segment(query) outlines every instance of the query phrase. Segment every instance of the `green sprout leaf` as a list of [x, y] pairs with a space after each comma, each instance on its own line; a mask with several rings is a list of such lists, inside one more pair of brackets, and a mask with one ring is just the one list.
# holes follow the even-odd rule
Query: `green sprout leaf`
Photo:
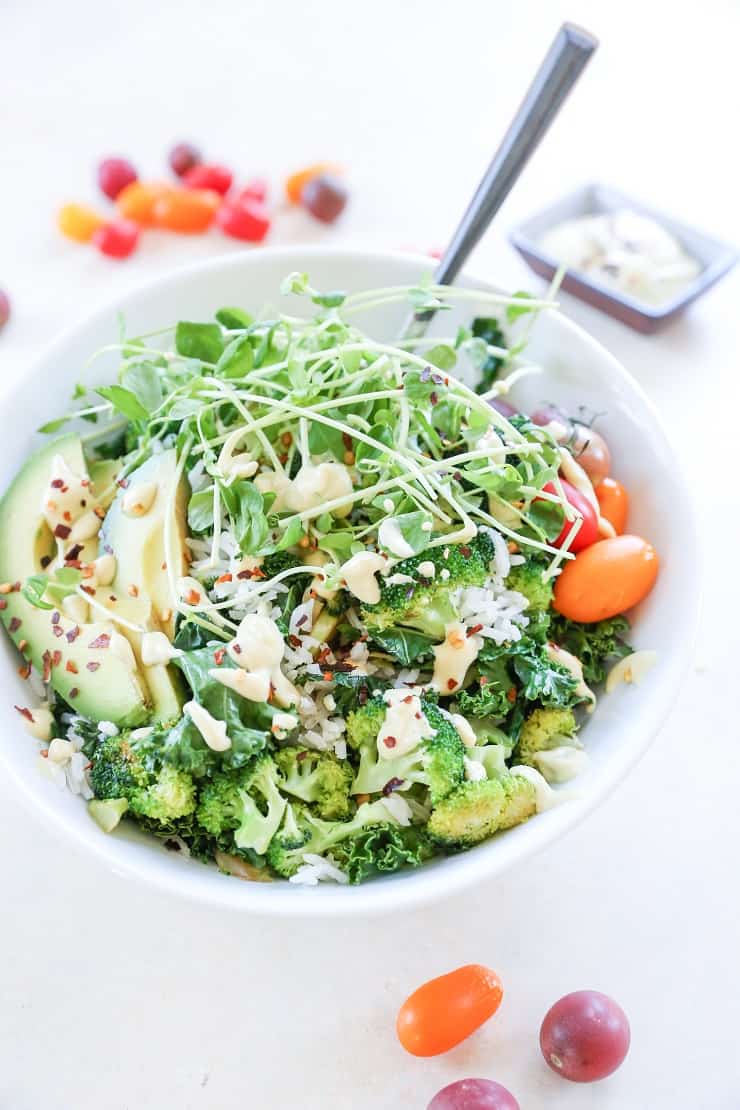
[[150, 415], [135, 393], [119, 385], [112, 385], [107, 387], [98, 387], [97, 392], [103, 399], [112, 403], [115, 409], [132, 421], [146, 421]]
[[222, 353], [224, 345], [221, 328], [216, 324], [200, 323], [181, 321], [177, 325], [175, 335], [175, 345], [177, 353], [186, 358], [192, 358], [206, 363], [217, 364]]

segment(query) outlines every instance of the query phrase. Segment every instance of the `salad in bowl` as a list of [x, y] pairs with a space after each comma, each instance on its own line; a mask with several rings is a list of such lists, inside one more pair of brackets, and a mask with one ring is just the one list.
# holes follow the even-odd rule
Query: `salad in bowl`
[[[304, 272], [287, 276], [281, 291], [306, 298], [312, 311], [302, 316], [274, 310], [255, 318], [242, 308], [224, 307], [209, 321], [182, 320], [164, 331], [120, 339], [116, 380], [98, 387], [77, 386], [70, 410], [41, 428], [48, 441], [26, 461], [0, 501], [0, 617], [17, 650], [28, 698], [15, 709], [39, 746], [39, 767], [52, 781], [80, 796], [102, 832], [113, 837], [131, 820], [172, 849], [257, 881], [354, 884], [472, 848], [573, 797], [573, 783], [589, 764], [589, 718], [604, 685], [638, 680], [654, 660], [650, 651], [632, 652], [625, 613], [647, 596], [656, 581], [659, 557], [647, 539], [627, 533], [627, 492], [611, 472], [610, 449], [587, 414], [543, 405], [525, 412], [511, 402], [511, 388], [540, 369], [527, 358], [530, 327], [553, 301], [424, 283], [348, 293], [316, 289]], [[487, 307], [447, 335], [413, 339], [374, 334], [363, 322], [389, 303], [421, 312], [468, 304]]]

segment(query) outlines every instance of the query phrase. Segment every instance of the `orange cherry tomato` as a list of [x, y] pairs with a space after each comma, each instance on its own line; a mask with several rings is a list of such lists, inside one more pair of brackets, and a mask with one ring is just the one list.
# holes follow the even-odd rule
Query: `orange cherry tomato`
[[654, 586], [659, 568], [659, 559], [653, 547], [642, 538], [631, 535], [622, 535], [597, 542], [579, 553], [574, 560], [565, 565], [555, 584], [553, 604], [556, 610], [569, 619], [580, 622], [589, 623], [615, 616], [631, 608], [645, 598]]
[[171, 190], [156, 200], [154, 206], [155, 226], [182, 233], [196, 234], [206, 231], [213, 221], [217, 210], [222, 201], [220, 194], [211, 190], [183, 188]]
[[503, 991], [500, 979], [494, 971], [481, 965], [464, 966], [425, 983], [406, 999], [399, 1012], [396, 1026], [398, 1038], [403, 1048], [412, 1055], [426, 1057], [446, 1052], [469, 1036], [494, 1014], [501, 1003]]
[[89, 207], [76, 204], [67, 204], [61, 208], [58, 214], [58, 227], [66, 237], [81, 243], [90, 242], [95, 231], [106, 222], [96, 211]]
[[135, 181], [123, 188], [116, 198], [116, 207], [123, 218], [131, 220], [143, 227], [152, 227], [155, 222], [154, 212], [157, 201], [173, 190], [173, 186], [165, 182], [146, 182]]
[[318, 163], [304, 168], [288, 177], [285, 183], [286, 196], [291, 203], [296, 205], [300, 203], [303, 190], [307, 182], [313, 178], [325, 173], [337, 173], [341, 172], [339, 167], [330, 163]]
[[629, 506], [629, 497], [625, 488], [618, 480], [606, 476], [595, 488], [595, 492], [600, 508], [601, 516], [610, 522], [619, 536], [625, 531]]

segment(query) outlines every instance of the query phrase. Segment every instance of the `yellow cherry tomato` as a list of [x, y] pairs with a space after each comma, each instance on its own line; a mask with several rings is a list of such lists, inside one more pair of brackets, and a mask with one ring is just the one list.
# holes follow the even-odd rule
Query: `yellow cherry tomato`
[[77, 242], [84, 243], [91, 241], [93, 234], [105, 223], [105, 219], [92, 208], [72, 203], [63, 206], [60, 210], [57, 217], [59, 229], [67, 237]]

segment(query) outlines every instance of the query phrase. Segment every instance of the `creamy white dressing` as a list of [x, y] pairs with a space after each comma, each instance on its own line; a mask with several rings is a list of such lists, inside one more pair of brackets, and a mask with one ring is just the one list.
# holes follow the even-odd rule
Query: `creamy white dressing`
[[587, 753], [582, 748], [569, 745], [565, 745], [538, 752], [532, 756], [533, 762], [549, 784], [565, 783], [576, 777], [586, 769], [589, 761]]
[[[233, 454], [233, 449], [236, 441], [233, 435], [223, 446], [216, 465], [224, 479], [232, 478], [248, 478], [253, 476], [259, 468], [258, 462], [245, 453]], [[236, 438], [241, 438], [242, 433], [240, 428]]]
[[132, 647], [128, 639], [110, 626], [110, 639], [109, 646], [107, 650], [118, 658], [131, 673], [137, 671], [137, 664]]
[[629, 209], [621, 209], [613, 212], [588, 215], [566, 220], [549, 229], [540, 240], [539, 246], [560, 263], [589, 276], [612, 289], [653, 305], [666, 304], [692, 283], [701, 271], [701, 263], [688, 253], [674, 235], [654, 220]]
[[46, 742], [50, 740], [52, 727], [54, 720], [53, 714], [47, 706], [42, 705], [28, 711], [32, 714], [30, 721], [25, 714], [21, 715], [24, 726], [27, 732], [36, 739]]
[[70, 468], [62, 455], [55, 455], [52, 460], [50, 471], [49, 483], [42, 498], [41, 511], [52, 532], [59, 528], [71, 528], [84, 512], [94, 504], [94, 499], [90, 489], [90, 483], [86, 475], [79, 475]]
[[425, 739], [436, 735], [423, 712], [419, 695], [406, 688], [388, 690], [384, 695], [386, 707], [385, 716], [378, 735], [377, 742], [379, 758], [389, 760], [413, 750]]
[[241, 688], [236, 690], [251, 701], [267, 701], [272, 691], [276, 703], [284, 707], [298, 703], [301, 696], [279, 667], [284, 655], [285, 646], [281, 632], [273, 620], [258, 614], [247, 614], [240, 623], [235, 638], [226, 648], [229, 656], [239, 669], [246, 672], [248, 678], [239, 680], [225, 677], [234, 673], [229, 670], [214, 669], [213, 676], [224, 685], [239, 682]]
[[284, 739], [287, 734], [299, 726], [299, 719], [295, 715], [278, 711], [273, 717], [271, 725], [271, 730], [278, 739]]
[[466, 627], [462, 622], [454, 622], [446, 626], [444, 643], [433, 648], [435, 659], [432, 684], [439, 692], [447, 695], [459, 689], [463, 684], [467, 671], [477, 657], [484, 641], [477, 635], [468, 635]]
[[596, 702], [596, 696], [585, 682], [582, 663], [577, 657], [554, 643], [548, 642], [546, 646], [546, 653], [549, 659], [566, 668], [577, 682], [575, 693], [579, 696], [589, 701], [588, 711], [592, 712]]
[[93, 570], [94, 577], [98, 585], [103, 586], [107, 586], [111, 584], [115, 578], [117, 567], [117, 562], [115, 556], [110, 553], [105, 553], [92, 562], [91, 566]]
[[481, 781], [487, 779], [487, 773], [485, 768], [480, 761], [463, 756], [465, 779], [468, 781]]
[[576, 796], [572, 791], [555, 791], [540, 772], [531, 766], [518, 765], [511, 768], [511, 774], [527, 779], [535, 787], [535, 800], [537, 813], [543, 812], [572, 799]]
[[465, 717], [460, 714], [452, 713], [449, 716], [451, 722], [455, 728], [463, 744], [468, 748], [476, 747], [477, 737], [472, 727]]
[[144, 632], [141, 638], [141, 658], [144, 666], [152, 666], [169, 663], [172, 659], [179, 658], [183, 653], [178, 649], [174, 648], [165, 634], [159, 631]]
[[433, 579], [436, 574], [436, 566], [432, 561], [424, 560], [418, 564], [418, 574], [423, 577], [429, 579]]
[[91, 508], [83, 512], [72, 526], [68, 539], [69, 544], [82, 543], [97, 536], [102, 524], [102, 520]]
[[228, 751], [231, 747], [232, 743], [227, 734], [225, 722], [214, 718], [206, 708], [194, 701], [188, 701], [183, 707], [183, 712], [188, 715], [210, 749], [217, 752]]
[[209, 677], [248, 700], [258, 702], [265, 702], [269, 700], [271, 685], [269, 670], [250, 672], [241, 669], [223, 668], [216, 667], [209, 670]]
[[377, 604], [381, 598], [381, 592], [379, 584], [375, 576], [387, 566], [387, 560], [378, 553], [366, 551], [355, 554], [340, 567], [340, 574], [346, 584], [347, 589], [362, 602], [368, 604]]
[[254, 480], [255, 487], [262, 493], [275, 493], [275, 499], [272, 506], [272, 512], [278, 513], [288, 508], [287, 496], [291, 488], [291, 481], [283, 471], [275, 471], [263, 467]]
[[157, 482], [139, 482], [125, 491], [121, 504], [122, 511], [125, 515], [136, 518], [142, 517], [148, 513], [155, 501], [158, 489]]
[[51, 740], [48, 748], [47, 757], [53, 763], [64, 765], [70, 761], [75, 752], [74, 745], [68, 740], [60, 738], [55, 738]]
[[635, 652], [619, 661], [610, 671], [606, 680], [605, 687], [606, 693], [612, 693], [622, 682], [630, 684], [638, 684], [657, 662], [657, 652], [650, 650], [642, 650]]
[[[335, 462], [325, 463], [315, 464], [304, 464], [291, 482], [287, 495], [287, 507], [297, 512], [318, 507], [326, 502], [342, 497], [351, 497], [353, 493], [352, 479], [349, 471], [345, 465]], [[351, 510], [351, 505], [335, 507], [332, 511], [334, 516], [339, 518], [346, 517]]]
[[378, 540], [380, 544], [398, 558], [407, 558], [413, 556], [415, 553], [413, 548], [404, 537], [396, 520], [388, 518], [381, 523], [378, 532]]

